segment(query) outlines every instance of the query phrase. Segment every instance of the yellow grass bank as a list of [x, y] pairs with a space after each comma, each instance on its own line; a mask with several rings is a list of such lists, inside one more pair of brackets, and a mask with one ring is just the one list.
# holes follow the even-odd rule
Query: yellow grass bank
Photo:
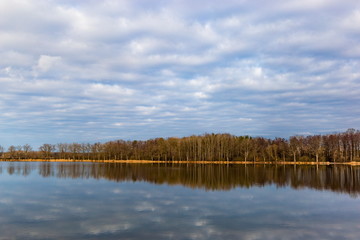
[[274, 162], [250, 161], [171, 161], [149, 160], [89, 160], [83, 159], [85, 160], [63, 159], [0, 159], [0, 161], [7, 162], [88, 162], [111, 163], [135, 163], [150, 164], [148, 163], [157, 164], [163, 163], [172, 164], [262, 164], [285, 165], [350, 165], [355, 166], [360, 165], [360, 162], [303, 162], [281, 161]]

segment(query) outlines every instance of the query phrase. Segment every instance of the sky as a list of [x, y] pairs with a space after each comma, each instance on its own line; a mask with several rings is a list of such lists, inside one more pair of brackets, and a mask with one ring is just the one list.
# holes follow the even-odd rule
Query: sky
[[92, 0], [84, 1], [62, 0], [0, 0], [0, 145], [4, 146], [29, 144], [37, 147], [43, 143], [76, 142], [104, 142], [117, 139], [132, 140], [142, 140], [159, 137], [179, 137], [209, 133], [225, 133], [269, 137], [288, 137], [293, 135], [324, 134], [360, 128], [360, 0], [227, 0], [221, 1], [191, 0]]

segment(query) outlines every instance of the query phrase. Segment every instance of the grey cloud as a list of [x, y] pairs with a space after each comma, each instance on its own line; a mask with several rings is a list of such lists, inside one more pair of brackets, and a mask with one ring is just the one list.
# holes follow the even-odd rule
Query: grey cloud
[[[304, 125], [311, 132], [321, 131], [321, 126], [314, 120], [327, 115], [327, 121], [321, 125], [327, 129], [358, 128], [359, 111], [354, 110], [359, 103], [359, 33], [358, 28], [360, 5], [357, 1], [271, 1], [227, 1], [223, 3], [176, 1], [160, 1], [150, 5], [141, 1], [91, 1], [86, 3], [69, 1], [29, 1], [2, 1], [0, 9], [0, 106], [2, 129], [6, 133], [0, 137], [3, 145], [18, 144], [9, 140], [12, 131], [24, 129], [23, 134], [28, 135], [39, 133], [34, 142], [59, 140], [64, 141], [77, 141], [76, 136], [85, 136], [81, 140], [93, 141], [95, 137], [109, 140], [113, 133], [122, 130], [116, 136], [127, 138], [143, 138], [201, 133], [207, 131], [226, 131], [231, 133], [261, 135], [271, 131], [271, 136], [299, 133], [298, 125]], [[151, 131], [144, 131], [143, 126], [152, 126]]]

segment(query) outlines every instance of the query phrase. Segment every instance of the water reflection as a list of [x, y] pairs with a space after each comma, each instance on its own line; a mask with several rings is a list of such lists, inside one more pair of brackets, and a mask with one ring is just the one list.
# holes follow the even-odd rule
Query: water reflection
[[158, 184], [181, 185], [193, 188], [197, 188], [209, 190], [229, 190], [237, 187], [248, 188], [254, 186], [262, 186], [274, 184], [279, 187], [290, 186], [296, 189], [306, 187], [321, 190], [329, 190], [341, 193], [346, 193], [352, 196], [357, 196], [360, 192], [360, 167], [335, 165], [327, 166], [315, 166], [311, 165], [307, 166], [281, 165], [211, 165], [207, 164], [203, 165], [197, 164], [130, 164], [108, 163], [58, 163], [44, 162], [40, 163], [14, 162], [10, 162], [7, 166], [0, 166], [0, 174], [5, 167], [8, 174], [13, 174], [26, 176], [37, 170], [38, 174], [43, 177], [72, 178], [83, 178], [104, 179], [117, 182], [128, 181], [144, 181]]
[[[234, 239], [240, 240], [259, 239], [291, 239], [296, 240], [319, 239], [359, 239], [360, 231], [360, 212], [359, 199], [348, 196], [358, 194], [359, 168], [355, 167], [278, 166], [208, 165], [159, 165], [92, 163], [70, 163], [0, 162], [0, 235], [0, 239], [26, 239], [30, 240], [47, 239], [134, 239], [168, 239], [185, 240], [192, 239], [211, 240]], [[316, 191], [304, 187], [332, 190], [349, 194], [335, 194], [331, 191]], [[278, 188], [275, 186], [291, 186], [297, 190], [288, 187]], [[212, 190], [228, 190], [226, 191], [203, 191], [203, 189]]]

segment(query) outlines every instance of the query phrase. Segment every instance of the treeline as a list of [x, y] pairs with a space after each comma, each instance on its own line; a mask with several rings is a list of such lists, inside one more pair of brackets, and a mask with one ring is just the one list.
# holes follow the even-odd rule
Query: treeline
[[23, 146], [10, 146], [6, 151], [0, 145], [0, 158], [7, 159], [34, 159], [38, 158], [49, 159], [97, 160], [149, 160], [172, 161], [235, 161], [274, 162], [283, 161], [306, 162], [310, 161], [323, 162], [327, 161], [332, 162], [347, 162], [360, 160], [360, 130], [349, 129], [345, 132], [325, 135], [297, 136], [293, 136], [288, 139], [281, 138], [269, 139], [261, 137], [237, 136], [226, 134], [205, 134], [198, 136], [194, 136], [179, 138], [172, 137], [167, 139], [161, 138], [152, 139], [144, 141], [128, 141], [120, 140], [103, 143], [72, 143], [44, 144], [35, 151], [31, 146], [27, 144]]

